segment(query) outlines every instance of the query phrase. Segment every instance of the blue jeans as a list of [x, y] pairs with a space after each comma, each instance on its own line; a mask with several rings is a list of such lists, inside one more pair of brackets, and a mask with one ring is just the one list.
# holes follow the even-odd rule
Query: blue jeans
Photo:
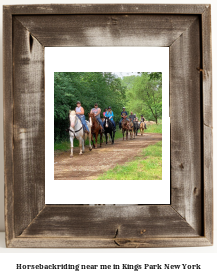
[[113, 119], [110, 119], [110, 120], [112, 123], [114, 127], [115, 129], [116, 127], [115, 123]]
[[89, 129], [85, 120], [85, 116], [83, 115], [77, 115], [79, 114], [75, 115], [80, 119], [85, 129], [89, 132]]
[[100, 117], [97, 116], [96, 118], [102, 127], [103, 127], [103, 123]]

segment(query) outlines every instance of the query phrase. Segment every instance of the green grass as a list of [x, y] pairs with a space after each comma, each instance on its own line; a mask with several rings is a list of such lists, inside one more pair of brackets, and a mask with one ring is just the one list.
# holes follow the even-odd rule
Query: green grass
[[147, 129], [144, 130], [145, 133], [162, 133], [162, 123], [158, 123], [160, 124], [147, 125]]
[[124, 165], [118, 165], [112, 169], [111, 169], [102, 175], [98, 177], [98, 180], [162, 180], [162, 141], [161, 141], [142, 150], [142, 154], [138, 157], [136, 157], [133, 161], [125, 163]]

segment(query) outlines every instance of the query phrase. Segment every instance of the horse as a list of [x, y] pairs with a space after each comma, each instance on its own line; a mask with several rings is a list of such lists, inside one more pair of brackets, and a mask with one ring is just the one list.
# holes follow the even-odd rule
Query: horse
[[129, 126], [129, 122], [125, 119], [123, 119], [121, 123], [122, 129], [123, 139], [124, 141], [124, 134], [126, 131], [126, 140], [128, 140], [128, 134]]
[[138, 129], [140, 128], [140, 125], [138, 121], [134, 121], [133, 123], [134, 125], [134, 139], [136, 134], [136, 137], [138, 133]]
[[[107, 139], [107, 142], [110, 142], [111, 141], [111, 137], [109, 133]], [[102, 143], [104, 143], [105, 135], [105, 133], [103, 133], [102, 139]], [[105, 118], [105, 117], [104, 117], [101, 119], [104, 124]]]
[[128, 123], [129, 129], [128, 128], [130, 135], [130, 139], [133, 139], [133, 136], [135, 138], [134, 126], [134, 122], [131, 121], [131, 119], [129, 119], [129, 125]]
[[[101, 126], [97, 119], [95, 118], [94, 113], [89, 113], [88, 115], [92, 122], [91, 134], [91, 138], [92, 142], [94, 148], [97, 148], [97, 140], [99, 133], [100, 135], [100, 148], [102, 144], [102, 136], [103, 134]], [[95, 145], [93, 139], [93, 138], [93, 134], [95, 137]]]
[[[80, 152], [79, 155], [83, 155], [81, 154], [85, 151], [84, 142], [86, 138], [85, 137], [86, 134], [84, 132], [83, 126], [80, 119], [76, 116], [76, 112], [73, 110], [71, 111], [69, 111], [70, 127], [68, 130], [69, 131], [71, 146], [71, 150], [70, 157], [73, 157], [73, 142], [74, 138], [77, 138], [79, 141]], [[86, 121], [90, 132], [89, 133], [89, 148], [90, 152], [92, 150], [91, 141], [91, 128], [92, 124], [91, 119], [90, 117], [90, 122]]]
[[105, 122], [104, 126], [106, 141], [106, 145], [107, 143], [107, 137], [108, 139], [107, 135], [109, 132], [112, 142], [112, 144], [114, 144], [114, 140], [115, 134], [114, 127], [112, 123], [107, 116], [106, 118], [105, 116]]
[[145, 122], [141, 122], [140, 125], [141, 137], [143, 135], [145, 127]]

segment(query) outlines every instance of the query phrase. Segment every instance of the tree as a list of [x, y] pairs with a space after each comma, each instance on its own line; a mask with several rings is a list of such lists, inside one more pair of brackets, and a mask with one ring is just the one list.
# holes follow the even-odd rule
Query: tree
[[114, 119], [115, 121], [119, 120], [121, 111], [126, 98], [125, 87], [123, 86], [120, 78], [109, 72], [56, 72], [54, 76], [54, 137], [55, 141], [59, 141], [68, 138], [68, 134], [64, 131], [69, 127], [69, 110], [75, 109], [77, 100], [81, 101], [83, 107], [85, 112], [86, 120], [90, 109], [94, 107], [94, 103], [97, 102], [102, 111], [109, 106], [111, 106], [115, 116]]
[[127, 109], [132, 111], [137, 114], [143, 114], [147, 120], [155, 120], [157, 124], [159, 118], [162, 118], [162, 73], [141, 73], [141, 75], [136, 76], [131, 80], [133, 80], [131, 84], [128, 84], [128, 88], [126, 92], [127, 104]]

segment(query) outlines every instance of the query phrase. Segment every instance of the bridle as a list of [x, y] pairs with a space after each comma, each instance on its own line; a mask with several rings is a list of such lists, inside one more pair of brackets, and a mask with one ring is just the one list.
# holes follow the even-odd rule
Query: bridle
[[[69, 131], [73, 133], [74, 136], [77, 140], [76, 134], [74, 134], [78, 132], [83, 128], [83, 124], [80, 129], [75, 131], [74, 131], [69, 128]], [[75, 128], [76, 126], [78, 122], [79, 121], [76, 121]], [[76, 119], [77, 120], [78, 120], [78, 117], [76, 116], [75, 115]], [[79, 119], [81, 123], [82, 124], [81, 120]]]

